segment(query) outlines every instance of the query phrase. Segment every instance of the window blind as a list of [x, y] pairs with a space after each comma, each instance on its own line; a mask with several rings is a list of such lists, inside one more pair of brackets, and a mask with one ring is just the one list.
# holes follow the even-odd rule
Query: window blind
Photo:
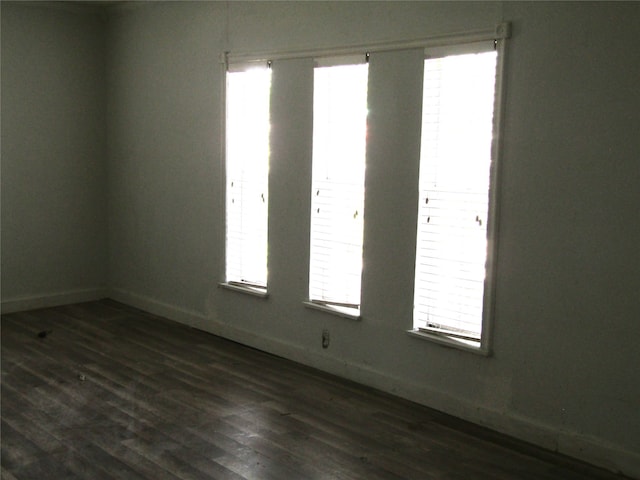
[[414, 297], [414, 328], [457, 337], [465, 341], [479, 342], [482, 331], [483, 302], [487, 252], [487, 220], [489, 209], [489, 190], [497, 55], [494, 50], [475, 53], [475, 48], [473, 54], [438, 55], [425, 59], [422, 134], [420, 170], [415, 292]]
[[309, 297], [311, 301], [359, 309], [362, 266], [362, 256], [367, 99], [368, 64], [316, 66], [314, 73], [313, 151]]
[[270, 68], [239, 69], [231, 69], [227, 72], [226, 161], [226, 281], [230, 283], [238, 283], [250, 286], [266, 288], [267, 282], [268, 193], [269, 148], [270, 121], [269, 117], [271, 74]]

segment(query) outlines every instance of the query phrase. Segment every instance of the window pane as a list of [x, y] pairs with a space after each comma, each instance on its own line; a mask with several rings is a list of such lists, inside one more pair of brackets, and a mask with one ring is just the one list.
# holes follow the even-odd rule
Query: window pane
[[266, 287], [267, 281], [268, 186], [269, 146], [269, 116], [271, 77], [271, 70], [266, 68], [227, 73], [226, 164], [226, 221], [226, 281], [248, 283]]
[[310, 258], [310, 300], [359, 306], [362, 264], [362, 251], [366, 134], [368, 66], [364, 64], [316, 68], [314, 79], [313, 165]]
[[485, 272], [487, 253], [487, 225], [496, 66], [496, 51], [477, 54], [449, 56], [425, 61], [422, 137], [420, 168], [420, 191], [414, 303], [414, 328], [427, 328], [441, 330], [479, 341], [481, 335]]

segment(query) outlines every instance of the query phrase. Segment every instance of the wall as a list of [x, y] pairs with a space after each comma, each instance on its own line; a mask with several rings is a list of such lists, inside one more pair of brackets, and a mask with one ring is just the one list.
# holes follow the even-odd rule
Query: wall
[[204, 300], [215, 287], [220, 223], [223, 212], [217, 182], [219, 167], [220, 116], [218, 112], [222, 75], [216, 46], [220, 47], [224, 29], [225, 12], [223, 3], [151, 3], [124, 7], [111, 18], [107, 39], [109, 47], [107, 54], [108, 84], [107, 132], [109, 149], [109, 229], [111, 240], [109, 263], [110, 284], [115, 288], [146, 296], [171, 305], [204, 310]]
[[[106, 90], [107, 182], [96, 181], [101, 135], [91, 136], [69, 111], [82, 105], [96, 119], [101, 87], [94, 33], [100, 24], [94, 17], [20, 9], [21, 22], [11, 23], [18, 7], [2, 5], [3, 48], [3, 281], [13, 295], [99, 284], [100, 277], [66, 283], [65, 268], [87, 266], [94, 245], [87, 238], [104, 227], [88, 221], [72, 224], [84, 212], [100, 213], [100, 188], [107, 188], [109, 247], [95, 248], [95, 262], [102, 265], [99, 252], [108, 252], [108, 292], [116, 299], [413, 400], [610, 469], [640, 478], [640, 348], [639, 203], [640, 161], [637, 27], [640, 17], [638, 3], [604, 3], [268, 2], [129, 3], [110, 7], [106, 33]], [[270, 298], [264, 300], [221, 289], [224, 237], [221, 155], [222, 53], [289, 50], [394, 41], [483, 28], [504, 20], [514, 23], [507, 59], [497, 291], [492, 357], [484, 357], [412, 338], [404, 332], [411, 325], [414, 193], [406, 186], [415, 183], [418, 52], [371, 55], [371, 147], [368, 159], [362, 321], [356, 322], [305, 309], [310, 171], [311, 64], [308, 59], [274, 62], [273, 127], [270, 188]], [[31, 176], [50, 202], [23, 191]], [[27, 144], [27, 126], [42, 124], [40, 135]], [[322, 329], [331, 330], [331, 347], [321, 349]], [[80, 82], [70, 94], [64, 87], [67, 77]], [[96, 156], [78, 154], [80, 146], [96, 148]], [[45, 263], [22, 274], [19, 264]], [[26, 224], [36, 230], [19, 242]], [[45, 84], [58, 95], [45, 95], [38, 87]], [[39, 62], [18, 62], [30, 52]], [[64, 113], [60, 124], [50, 118], [55, 111]], [[54, 66], [65, 60], [65, 77]], [[67, 251], [71, 229], [78, 237]], [[60, 258], [71, 259], [70, 266], [57, 266]], [[66, 146], [63, 156], [48, 153]], [[34, 107], [21, 110], [18, 100]], [[6, 160], [26, 157], [31, 163]], [[84, 85], [82, 71], [92, 78]], [[29, 278], [43, 286], [26, 285]], [[40, 256], [43, 249], [57, 255]]]
[[4, 312], [103, 297], [105, 292], [107, 237], [106, 222], [104, 72], [104, 18], [95, 9], [2, 2], [2, 182], [1, 186], [2, 218], [2, 308]]
[[[637, 213], [639, 172], [637, 24], [640, 14], [638, 4], [418, 3], [235, 2], [125, 6], [112, 12], [109, 33], [110, 226], [112, 238], [110, 281], [115, 298], [272, 352], [388, 391], [614, 470], [640, 476], [640, 349], [636, 348], [640, 330], [639, 275], [640, 222]], [[220, 136], [222, 52], [284, 51], [409, 39], [489, 27], [503, 20], [513, 21], [513, 37], [508, 46], [497, 290], [492, 357], [486, 358], [411, 338], [404, 332], [411, 326], [415, 199], [413, 189], [417, 157], [419, 70], [415, 52], [371, 55], [370, 152], [368, 159], [362, 321], [356, 322], [305, 309], [308, 250], [312, 76], [308, 59], [274, 62], [270, 203], [269, 300], [222, 290], [224, 232]], [[321, 330], [330, 329], [331, 348], [321, 350]]]

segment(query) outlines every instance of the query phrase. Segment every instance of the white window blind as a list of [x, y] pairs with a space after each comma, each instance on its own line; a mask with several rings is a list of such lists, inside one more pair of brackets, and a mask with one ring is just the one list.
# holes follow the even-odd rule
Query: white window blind
[[364, 186], [366, 136], [368, 67], [367, 63], [346, 65], [339, 61], [339, 65], [315, 67], [314, 74], [313, 154], [309, 297], [312, 302], [355, 309], [359, 308], [362, 266]]
[[265, 68], [236, 69], [227, 71], [226, 136], [226, 282], [266, 288], [267, 282], [268, 189], [271, 69]]
[[472, 345], [479, 345], [482, 331], [483, 306], [487, 251], [487, 221], [489, 213], [489, 193], [497, 53], [490, 46], [490, 50], [478, 53], [475, 47], [472, 54], [438, 55], [425, 59], [422, 132], [419, 187], [420, 191], [414, 301], [414, 329], [446, 335]]

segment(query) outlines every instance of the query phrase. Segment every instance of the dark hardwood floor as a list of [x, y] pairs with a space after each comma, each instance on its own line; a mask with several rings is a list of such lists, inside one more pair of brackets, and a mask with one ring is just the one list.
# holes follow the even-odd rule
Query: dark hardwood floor
[[1, 479], [152, 479], [289, 479], [422, 479], [473, 480], [477, 479], [560, 480], [613, 479], [624, 478], [531, 446], [418, 405], [355, 384], [294, 363], [140, 311], [109, 300], [2, 315]]

